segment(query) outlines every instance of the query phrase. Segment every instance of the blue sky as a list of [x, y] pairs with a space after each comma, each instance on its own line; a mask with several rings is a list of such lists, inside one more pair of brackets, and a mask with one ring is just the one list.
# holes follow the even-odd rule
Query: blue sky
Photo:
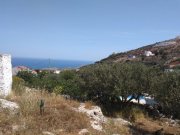
[[176, 37], [176, 36], [180, 35], [180, 0], [0, 0], [0, 53], [10, 53], [14, 57], [46, 58], [57, 59], [88, 60], [96, 61], [108, 56], [114, 52], [121, 52], [136, 48], [156, 42]]

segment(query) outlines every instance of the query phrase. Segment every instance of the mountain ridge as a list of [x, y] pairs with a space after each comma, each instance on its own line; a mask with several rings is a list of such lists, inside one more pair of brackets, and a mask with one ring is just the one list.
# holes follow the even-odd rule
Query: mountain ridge
[[178, 36], [175, 38], [159, 42], [145, 46], [143, 46], [139, 48], [125, 52], [115, 53], [112, 54], [106, 58], [103, 59], [95, 63], [114, 63], [121, 62], [119, 63], [132, 62], [141, 62], [150, 65], [159, 65], [165, 68], [179, 68], [180, 66], [180, 36]]

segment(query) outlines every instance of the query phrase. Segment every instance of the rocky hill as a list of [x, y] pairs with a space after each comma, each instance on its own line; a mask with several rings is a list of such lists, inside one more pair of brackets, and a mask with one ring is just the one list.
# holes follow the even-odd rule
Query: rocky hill
[[116, 54], [114, 53], [108, 57], [96, 63], [101, 63], [106, 62], [110, 63], [115, 62], [122, 62], [120, 63], [127, 62], [140, 62], [151, 65], [159, 65], [165, 68], [179, 68], [180, 66], [180, 36], [176, 37], [176, 38], [160, 42], [157, 42], [153, 44], [149, 45], [133, 50], [127, 51], [128, 52], [116, 53]]

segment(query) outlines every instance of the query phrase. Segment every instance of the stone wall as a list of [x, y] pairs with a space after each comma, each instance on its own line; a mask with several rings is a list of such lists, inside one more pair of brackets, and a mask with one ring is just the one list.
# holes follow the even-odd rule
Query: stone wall
[[11, 55], [5, 54], [0, 54], [0, 95], [3, 96], [8, 96], [6, 95], [10, 94], [12, 87], [12, 68], [11, 59]]

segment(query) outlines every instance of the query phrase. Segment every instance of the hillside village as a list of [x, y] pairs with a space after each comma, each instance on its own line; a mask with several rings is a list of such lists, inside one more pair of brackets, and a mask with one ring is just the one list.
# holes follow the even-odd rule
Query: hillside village
[[43, 72], [48, 72], [54, 74], [59, 74], [64, 71], [70, 70], [74, 70], [78, 71], [79, 69], [78, 68], [74, 69], [67, 68], [63, 69], [57, 68], [56, 67], [52, 68], [48, 68], [38, 69], [34, 69], [24, 66], [17, 66], [12, 68], [12, 72], [13, 76], [15, 76], [19, 73], [17, 72], [27, 71], [33, 74], [37, 74]]
[[51, 68], [37, 69], [32, 69], [28, 67], [24, 66], [16, 66], [18, 67], [13, 67], [12, 72], [13, 70], [13, 75], [17, 75], [19, 73], [17, 72], [26, 71], [31, 72], [33, 74], [37, 74], [37, 73], [45, 71], [45, 72], [49, 72], [57, 74], [58, 74], [63, 70], [56, 68]]
[[180, 65], [180, 36], [176, 37], [176, 38], [160, 42], [159, 42], [149, 45], [133, 50], [121, 53], [119, 53], [113, 54], [106, 58], [98, 62], [130, 62], [128, 61], [140, 62], [151, 65], [159, 65], [167, 69], [172, 68], [174, 69], [179, 67]]

